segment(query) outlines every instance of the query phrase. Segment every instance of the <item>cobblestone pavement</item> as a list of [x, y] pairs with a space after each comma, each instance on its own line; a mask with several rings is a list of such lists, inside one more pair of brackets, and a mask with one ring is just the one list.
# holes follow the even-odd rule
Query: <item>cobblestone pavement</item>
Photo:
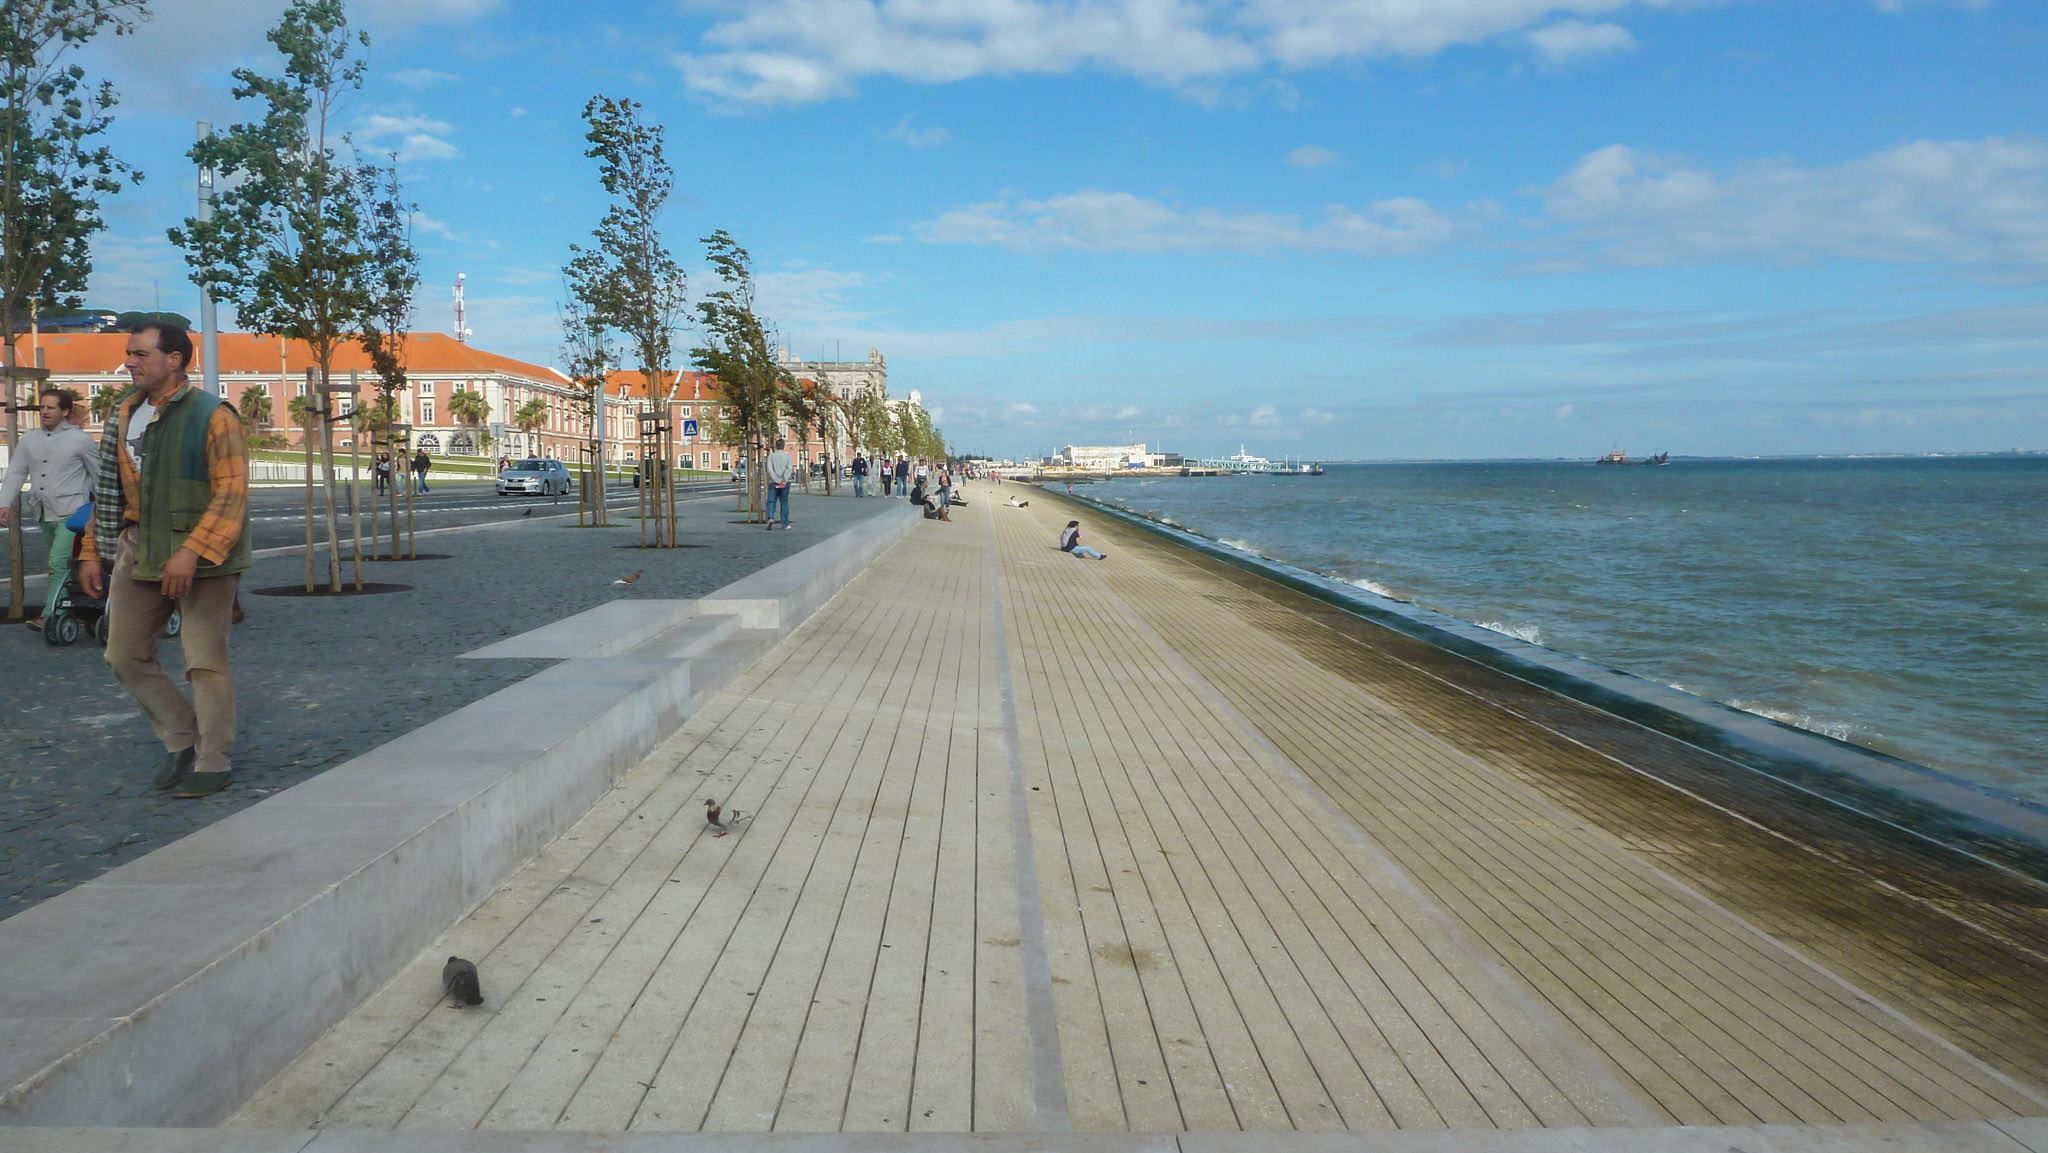
[[[235, 629], [232, 647], [239, 714], [234, 783], [212, 798], [179, 801], [149, 789], [150, 770], [163, 754], [134, 701], [118, 686], [90, 638], [66, 649], [47, 646], [40, 634], [15, 625], [0, 633], [0, 920], [536, 672], [549, 661], [460, 661], [457, 655], [624, 596], [668, 600], [702, 595], [888, 508], [880, 498], [807, 497], [792, 499], [793, 528], [786, 533], [738, 523], [731, 495], [701, 498], [680, 508], [684, 549], [639, 550], [639, 523], [626, 514], [605, 530], [531, 521], [421, 538], [419, 552], [448, 554], [448, 559], [368, 565], [365, 580], [413, 585], [412, 592], [324, 600], [252, 595], [253, 590], [299, 582], [304, 559], [291, 555], [258, 560], [242, 584], [246, 621]], [[183, 667], [174, 639], [164, 644], [163, 661], [175, 677]], [[627, 591], [610, 582], [637, 569], [644, 575]]]

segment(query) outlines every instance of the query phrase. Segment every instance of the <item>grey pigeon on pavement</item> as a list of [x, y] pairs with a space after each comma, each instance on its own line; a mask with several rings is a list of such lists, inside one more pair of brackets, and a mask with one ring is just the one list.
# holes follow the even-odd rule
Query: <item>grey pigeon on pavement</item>
[[707, 799], [705, 814], [707, 825], [720, 831], [714, 835], [722, 838], [732, 827], [747, 818], [739, 809], [723, 809], [715, 799]]
[[442, 977], [445, 993], [453, 998], [460, 1004], [470, 1006], [481, 1004], [483, 1000], [478, 969], [474, 962], [455, 956], [450, 956], [444, 966]]

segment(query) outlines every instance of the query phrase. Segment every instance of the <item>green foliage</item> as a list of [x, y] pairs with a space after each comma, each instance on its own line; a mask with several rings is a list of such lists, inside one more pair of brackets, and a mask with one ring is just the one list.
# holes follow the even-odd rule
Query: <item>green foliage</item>
[[[686, 277], [663, 241], [657, 222], [673, 187], [673, 172], [664, 157], [663, 127], [641, 121], [641, 105], [629, 99], [617, 100], [599, 95], [588, 101], [582, 113], [589, 126], [587, 156], [600, 160], [601, 185], [612, 200], [593, 235], [594, 247], [571, 246], [571, 259], [566, 267], [572, 295], [586, 311], [585, 323], [623, 333], [652, 389], [669, 376], [673, 359], [673, 333], [686, 307]], [[666, 398], [673, 400], [676, 385], [672, 384]]]
[[901, 448], [900, 437], [891, 416], [884, 388], [870, 387], [864, 390], [854, 406], [851, 423], [856, 430], [858, 439], [871, 453], [890, 457]]
[[294, 0], [268, 38], [284, 57], [284, 74], [270, 78], [245, 68], [233, 71], [235, 99], [259, 101], [263, 119], [233, 126], [197, 144], [188, 155], [223, 182], [211, 221], [190, 218], [168, 235], [183, 250], [196, 280], [220, 299], [231, 302], [241, 323], [252, 331], [306, 341], [324, 372], [331, 366], [334, 347], [357, 332], [371, 305], [361, 172], [341, 158], [337, 145], [347, 143], [336, 127], [345, 95], [361, 86], [366, 64], [351, 54], [369, 41], [365, 33], [350, 34], [342, 0]]
[[447, 407], [448, 415], [460, 423], [474, 427], [481, 426], [488, 418], [489, 407], [486, 398], [477, 392], [464, 389], [455, 391], [450, 397]]
[[247, 387], [242, 393], [237, 407], [246, 426], [260, 427], [269, 423], [272, 413], [273, 401], [265, 385], [259, 383]]
[[292, 397], [287, 406], [287, 413], [293, 423], [308, 429], [313, 428], [319, 419], [319, 402], [313, 395], [302, 393]]
[[106, 387], [92, 397], [89, 403], [89, 410], [92, 420], [97, 423], [103, 423], [111, 417], [120, 399], [127, 390], [117, 387]]
[[362, 312], [357, 322], [359, 340], [377, 376], [378, 395], [396, 414], [396, 396], [404, 389], [407, 378], [407, 345], [412, 322], [414, 294], [419, 282], [418, 254], [411, 241], [411, 223], [415, 206], [404, 200], [396, 174], [396, 154], [387, 169], [358, 168], [355, 174], [356, 194], [365, 208], [363, 243], [369, 266]]
[[90, 237], [104, 227], [99, 201], [142, 176], [96, 140], [110, 126], [117, 97], [110, 83], [89, 84], [84, 67], [65, 58], [104, 29], [125, 35], [149, 14], [142, 0], [9, 0], [0, 7], [0, 322], [0, 333], [12, 334], [32, 304], [39, 309], [78, 305], [90, 271]]
[[719, 379], [726, 406], [735, 411], [732, 422], [745, 429], [748, 437], [757, 438], [778, 421], [780, 404], [791, 381], [788, 372], [773, 360], [765, 324], [754, 310], [755, 289], [748, 252], [722, 229], [703, 239], [709, 262], [723, 287], [695, 304], [705, 344], [691, 349], [691, 364]]
[[171, 323], [190, 330], [196, 327], [189, 318], [179, 313], [167, 311], [124, 311], [117, 314], [114, 323], [115, 328], [124, 331], [130, 331], [143, 324], [157, 322]]
[[535, 398], [520, 406], [513, 415], [513, 423], [524, 432], [530, 434], [542, 427], [547, 421], [547, 407], [545, 401], [539, 398]]
[[558, 322], [563, 335], [564, 373], [582, 394], [582, 407], [595, 426], [597, 398], [606, 381], [610, 365], [616, 361], [612, 328], [599, 317], [585, 298], [588, 292], [578, 287], [586, 283], [580, 278], [600, 276], [593, 268], [594, 261], [579, 257], [584, 263], [581, 269], [572, 261], [565, 300], [558, 308]]

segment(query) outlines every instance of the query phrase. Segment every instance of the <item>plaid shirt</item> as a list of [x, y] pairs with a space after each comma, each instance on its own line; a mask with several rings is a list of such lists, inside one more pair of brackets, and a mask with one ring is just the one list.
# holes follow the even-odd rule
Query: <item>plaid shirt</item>
[[[213, 495], [204, 515], [183, 543], [210, 564], [223, 562], [241, 534], [249, 490], [249, 459], [241, 419], [234, 408], [223, 401], [209, 419], [206, 442], [208, 479]], [[113, 557], [120, 531], [128, 525], [139, 524], [139, 474], [123, 443], [123, 434], [134, 411], [144, 398], [138, 390], [124, 399], [102, 430], [100, 465], [94, 491], [93, 532], [84, 538], [79, 559], [96, 561]], [[188, 382], [170, 399], [175, 400], [192, 387]]]

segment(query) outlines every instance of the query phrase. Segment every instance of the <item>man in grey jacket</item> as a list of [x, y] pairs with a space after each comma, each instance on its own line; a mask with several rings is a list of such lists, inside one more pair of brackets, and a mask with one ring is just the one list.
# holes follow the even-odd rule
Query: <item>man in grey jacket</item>
[[[39, 396], [40, 427], [23, 434], [14, 449], [4, 479], [0, 481], [0, 527], [8, 526], [14, 513], [15, 499], [26, 480], [31, 489], [23, 502], [23, 515], [36, 514], [48, 552], [49, 581], [42, 617], [54, 611], [70, 571], [73, 534], [65, 525], [66, 519], [87, 502], [94, 486], [98, 447], [88, 433], [70, 421], [75, 402], [69, 390], [44, 389]], [[39, 618], [25, 622], [32, 628], [41, 629], [43, 621]]]
[[787, 529], [790, 523], [789, 500], [790, 490], [795, 474], [794, 462], [786, 449], [786, 441], [777, 437], [775, 450], [766, 458], [765, 467], [769, 488], [769, 499], [767, 508], [768, 528], [772, 531], [775, 526], [776, 509], [779, 503], [781, 528]]

